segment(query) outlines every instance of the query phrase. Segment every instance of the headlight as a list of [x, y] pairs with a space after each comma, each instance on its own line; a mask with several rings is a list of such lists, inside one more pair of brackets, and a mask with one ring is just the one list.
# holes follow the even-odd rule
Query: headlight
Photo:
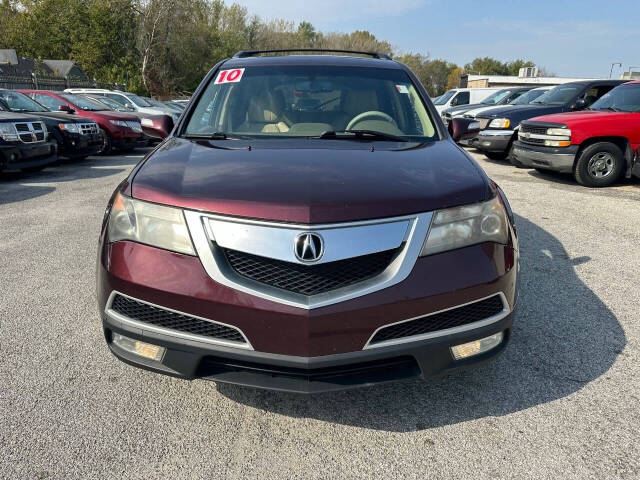
[[142, 126], [153, 127], [153, 122], [151, 119], [147, 118], [142, 118], [141, 120], [141, 124]]
[[491, 121], [489, 125], [490, 128], [509, 128], [510, 124], [510, 119], [504, 118], [499, 118]]
[[508, 224], [506, 212], [497, 194], [496, 197], [486, 202], [468, 205], [437, 211], [434, 215], [430, 229], [420, 255], [420, 257], [484, 242], [493, 242], [506, 244], [508, 240]]
[[571, 141], [569, 140], [545, 140], [543, 145], [550, 147], [567, 147], [571, 145]]
[[144, 202], [117, 194], [110, 213], [108, 228], [108, 242], [114, 242], [120, 240], [129, 240], [180, 253], [191, 255], [195, 254], [187, 226], [181, 209]]
[[0, 137], [5, 141], [18, 141], [19, 137], [16, 129], [14, 125], [9, 123], [0, 123]]
[[80, 133], [81, 131], [79, 125], [80, 124], [70, 123], [61, 123], [57, 126], [62, 130], [67, 131], [71, 133]]
[[129, 126], [126, 121], [116, 120], [110, 120], [110, 124], [111, 123], [114, 125], [126, 128], [129, 128]]
[[571, 137], [571, 130], [567, 128], [548, 128], [546, 134], [552, 136], [556, 136]]

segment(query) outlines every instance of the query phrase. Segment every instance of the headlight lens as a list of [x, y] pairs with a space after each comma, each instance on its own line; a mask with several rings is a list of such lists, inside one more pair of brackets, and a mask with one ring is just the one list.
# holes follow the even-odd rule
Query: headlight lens
[[498, 195], [492, 199], [486, 202], [468, 205], [437, 211], [434, 215], [429, 233], [422, 249], [420, 256], [424, 256], [455, 249], [483, 242], [493, 242], [506, 244], [508, 240], [508, 224], [506, 213]]
[[510, 124], [510, 119], [504, 118], [499, 118], [492, 120], [489, 125], [490, 128], [509, 128]]
[[67, 131], [71, 133], [80, 133], [80, 128], [78, 124], [72, 123], [61, 123], [57, 126], [62, 130]]
[[571, 130], [567, 128], [550, 128], [546, 131], [547, 135], [556, 136], [571, 137]]
[[151, 119], [147, 118], [142, 118], [141, 121], [141, 125], [144, 126], [151, 127], [153, 126], [153, 122]]
[[545, 140], [543, 145], [550, 147], [567, 147], [571, 145], [571, 141], [567, 140]]
[[120, 240], [129, 240], [189, 255], [196, 255], [194, 250], [182, 210], [178, 208], [164, 206], [140, 201], [118, 194], [115, 199], [111, 209], [108, 227], [108, 242], [114, 242]]
[[114, 125], [126, 128], [130, 127], [129, 126], [126, 121], [116, 120], [110, 120], [110, 122]]
[[0, 123], [0, 137], [5, 141], [18, 141], [19, 137], [14, 125], [9, 123]]

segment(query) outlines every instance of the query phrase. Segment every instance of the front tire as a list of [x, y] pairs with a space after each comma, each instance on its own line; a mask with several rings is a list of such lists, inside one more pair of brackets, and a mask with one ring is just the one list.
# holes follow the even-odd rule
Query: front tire
[[624, 167], [624, 157], [622, 152], [618, 146], [612, 143], [606, 142], [599, 142], [585, 148], [581, 153], [574, 168], [574, 177], [579, 184], [587, 187], [596, 188], [606, 187], [612, 185], [620, 176]]
[[109, 134], [106, 130], [102, 129], [100, 129], [101, 136], [103, 141], [102, 148], [98, 153], [98, 155], [108, 155], [112, 150], [112, 143], [111, 138]]
[[485, 156], [492, 160], [505, 160], [507, 159], [509, 155], [509, 151], [505, 152], [482, 152], [486, 155]]

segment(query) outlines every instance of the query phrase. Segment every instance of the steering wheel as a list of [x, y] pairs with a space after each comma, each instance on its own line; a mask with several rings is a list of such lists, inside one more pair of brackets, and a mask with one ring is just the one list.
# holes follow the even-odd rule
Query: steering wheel
[[346, 130], [352, 129], [354, 125], [364, 120], [372, 120], [377, 119], [386, 121], [392, 124], [397, 128], [397, 123], [392, 117], [385, 113], [380, 111], [366, 111], [355, 116], [347, 125]]

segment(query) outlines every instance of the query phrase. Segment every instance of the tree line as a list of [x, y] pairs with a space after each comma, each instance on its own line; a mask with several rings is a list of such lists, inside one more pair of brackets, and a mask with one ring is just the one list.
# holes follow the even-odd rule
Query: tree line
[[228, 4], [220, 0], [0, 0], [0, 48], [13, 48], [22, 56], [40, 59], [69, 59], [75, 61], [90, 77], [106, 83], [126, 84], [130, 91], [160, 96], [193, 91], [206, 73], [214, 64], [240, 50], [255, 49], [312, 48], [377, 51], [386, 53], [411, 67], [430, 94], [436, 96], [457, 85], [462, 73], [517, 75], [520, 67], [533, 65], [531, 61], [518, 60], [503, 62], [490, 58], [478, 58], [462, 67], [443, 59], [432, 59], [428, 54], [396, 52], [390, 43], [366, 31], [358, 30], [350, 33], [320, 32], [309, 22], [294, 23], [284, 20], [265, 21], [237, 4]]

